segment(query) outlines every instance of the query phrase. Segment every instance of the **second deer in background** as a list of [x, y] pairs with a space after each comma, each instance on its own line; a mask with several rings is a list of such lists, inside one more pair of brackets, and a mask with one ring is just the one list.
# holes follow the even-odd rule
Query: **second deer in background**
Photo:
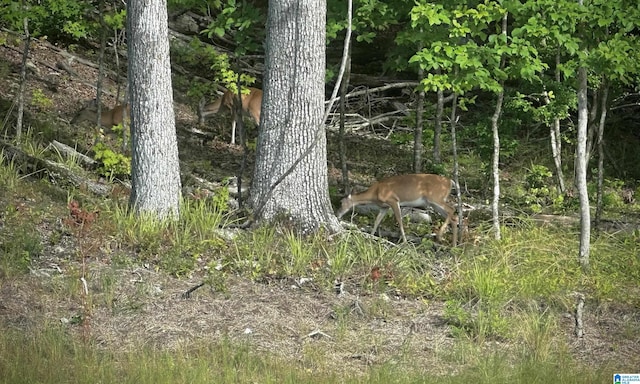
[[[121, 124], [125, 118], [129, 122], [130, 108], [128, 104], [123, 105], [118, 105], [112, 109], [103, 108], [101, 114], [100, 125], [104, 127], [110, 128], [113, 126]], [[93, 123], [97, 123], [97, 103], [96, 99], [92, 99], [88, 104], [78, 111], [71, 121], [71, 124], [78, 124], [87, 121]]]
[[[238, 95], [230, 90], [226, 90], [223, 96], [212, 103], [205, 105], [201, 105], [199, 108], [199, 119], [201, 124], [204, 123], [205, 118], [219, 112], [221, 108], [234, 112], [234, 100]], [[242, 94], [242, 111], [251, 117], [258, 126], [260, 124], [260, 120], [262, 97], [262, 90], [255, 88], [248, 88], [249, 92], [248, 94]], [[236, 123], [235, 116], [233, 116], [231, 144], [235, 144], [235, 133]]]

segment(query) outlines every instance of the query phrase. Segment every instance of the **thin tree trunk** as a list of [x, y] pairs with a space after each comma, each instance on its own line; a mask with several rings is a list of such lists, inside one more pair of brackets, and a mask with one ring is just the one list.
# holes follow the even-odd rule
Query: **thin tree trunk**
[[561, 147], [562, 146], [561, 139], [562, 141], [560, 130], [560, 119], [556, 117], [550, 127], [550, 138], [553, 158], [556, 171], [556, 176], [558, 184], [558, 189], [559, 193], [564, 194], [566, 190], [562, 168]]
[[235, 142], [235, 137], [233, 137], [237, 129], [240, 143], [242, 150], [242, 156], [241, 165], [236, 177], [238, 190], [239, 191], [237, 200], [239, 209], [243, 209], [244, 202], [243, 197], [241, 192], [242, 190], [243, 177], [245, 172], [248, 160], [248, 150], [244, 124], [243, 118], [242, 99], [242, 88], [240, 70], [239, 59], [237, 55], [235, 55], [235, 68], [237, 75], [236, 81], [237, 95], [233, 100], [232, 110], [233, 110], [232, 116], [234, 120], [235, 128], [232, 132], [232, 142]]
[[[21, 80], [18, 95], [18, 111], [16, 126], [16, 139], [18, 142], [21, 138], [23, 125], [24, 110], [26, 87], [26, 80], [27, 73], [26, 69], [29, 52], [31, 35], [30, 37], [28, 18], [26, 16], [23, 20], [23, 26], [25, 35], [24, 46], [21, 68]], [[23, 10], [26, 10], [26, 6], [23, 0], [22, 6]]]
[[605, 80], [602, 85], [601, 104], [600, 111], [600, 120], [598, 126], [597, 138], [598, 158], [598, 169], [597, 192], [597, 203], [595, 217], [595, 225], [598, 229], [603, 209], [603, 190], [604, 168], [604, 150], [603, 135], [607, 112], [607, 102], [609, 87]]
[[587, 89], [588, 85], [587, 76], [587, 69], [581, 66], [578, 70], [578, 125], [576, 155], [576, 186], [578, 190], [580, 203], [581, 228], [580, 235], [579, 262], [582, 268], [586, 272], [589, 268], [590, 234], [591, 230], [590, 209], [586, 175], [587, 173], [587, 137], [588, 115]]
[[435, 164], [441, 164], [441, 143], [442, 121], [443, 114], [444, 108], [444, 93], [441, 89], [437, 89], [437, 101], [435, 117], [434, 126], [433, 151], [433, 158]]
[[587, 133], [586, 152], [587, 168], [593, 152], [597, 144], [595, 139], [597, 130], [597, 126], [596, 122], [598, 114], [598, 109], [600, 105], [599, 100], [600, 96], [598, 88], [593, 91], [592, 97], [591, 108], [588, 113]]
[[[550, 127], [550, 138], [553, 158], [556, 171], [556, 175], [558, 184], [557, 186], [559, 193], [564, 194], [566, 190], [562, 166], [562, 140], [560, 128], [560, 117], [555, 117], [551, 126]], [[561, 79], [560, 72], [560, 56], [559, 51], [556, 54], [556, 60], [555, 81], [559, 84]], [[545, 92], [545, 103], [550, 105], [550, 100], [547, 94]]]
[[101, 126], [101, 122], [102, 106], [101, 100], [102, 94], [102, 86], [104, 74], [104, 59], [106, 47], [106, 24], [104, 20], [104, 1], [100, 0], [98, 3], [98, 7], [100, 27], [100, 44], [98, 68], [98, 72], [96, 84], [96, 104], [97, 108], [96, 115], [96, 126], [99, 127]]
[[348, 172], [346, 151], [345, 134], [345, 124], [346, 102], [346, 96], [350, 79], [351, 61], [351, 47], [348, 47], [348, 52], [344, 78], [341, 84], [340, 91], [340, 116], [339, 139], [339, 153], [341, 168], [343, 189], [345, 194], [349, 194], [351, 191]]
[[450, 118], [452, 146], [453, 168], [453, 178], [455, 186], [457, 202], [457, 225], [452, 226], [452, 230], [459, 232], [456, 237], [462, 242], [462, 233], [463, 229], [462, 224], [464, 222], [463, 217], [463, 208], [459, 180], [459, 166], [457, 152], [456, 127], [458, 118], [457, 113], [457, 95], [454, 91]]
[[[499, 164], [500, 152], [499, 127], [499, 121], [504, 98], [504, 81], [500, 81], [501, 90], [498, 94], [498, 98], [494, 112], [491, 121], [493, 137], [493, 153], [492, 164], [493, 186], [492, 212], [494, 235], [497, 240], [501, 239], [500, 220], [499, 213], [500, 191], [500, 183], [499, 179], [500, 173]], [[507, 32], [507, 23], [508, 13], [505, 13], [502, 20], [502, 34], [506, 36]], [[504, 55], [501, 59], [500, 68], [504, 68], [505, 64], [505, 59]]]
[[[417, 96], [416, 115], [416, 125], [414, 131], [414, 162], [413, 167], [414, 173], [421, 173], [422, 169], [423, 138], [423, 130], [425, 90], [420, 89]], [[424, 69], [420, 66], [418, 69], [418, 81], [421, 82], [424, 77]], [[419, 44], [418, 51], [422, 50], [422, 43]]]
[[[504, 98], [504, 91], [499, 91], [498, 98], [494, 112], [491, 120], [493, 136], [493, 151], [492, 164], [493, 186], [493, 197], [491, 206], [492, 210], [493, 226], [495, 238], [499, 240], [501, 236], [499, 211], [500, 191], [500, 184], [499, 179], [500, 171], [499, 167], [500, 145], [498, 125]], [[501, 86], [503, 86], [503, 82], [501, 82]]]

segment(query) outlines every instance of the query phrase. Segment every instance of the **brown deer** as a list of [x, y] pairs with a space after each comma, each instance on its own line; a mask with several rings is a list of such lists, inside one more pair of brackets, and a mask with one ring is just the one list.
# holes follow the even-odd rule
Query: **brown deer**
[[[104, 127], [110, 128], [113, 126], [123, 123], [123, 119], [126, 118], [129, 122], [130, 108], [128, 104], [118, 105], [112, 109], [103, 108], [101, 114], [100, 125]], [[87, 121], [94, 123], [97, 121], [97, 103], [96, 99], [93, 99], [84, 107], [78, 111], [71, 121], [71, 124], [78, 124]]]
[[[203, 123], [205, 118], [219, 112], [221, 108], [226, 110], [233, 111], [234, 109], [234, 100], [237, 96], [237, 93], [228, 90], [224, 92], [223, 96], [212, 103], [205, 105], [201, 105], [199, 109], [199, 119], [201, 124]], [[262, 90], [255, 88], [248, 88], [249, 92], [246, 94], [242, 93], [242, 111], [251, 117], [258, 126], [260, 123], [260, 118], [262, 98]], [[235, 135], [236, 123], [235, 116], [233, 116], [231, 144], [235, 144]]]
[[381, 207], [380, 211], [375, 221], [371, 234], [373, 235], [390, 207], [393, 211], [400, 230], [403, 242], [407, 242], [403, 226], [401, 207], [431, 207], [446, 219], [437, 233], [437, 239], [440, 243], [447, 225], [452, 224], [453, 240], [453, 246], [457, 245], [457, 230], [456, 226], [458, 219], [453, 208], [449, 205], [448, 200], [453, 184], [452, 180], [445, 177], [433, 174], [408, 174], [389, 177], [375, 183], [367, 190], [363, 192], [349, 195], [342, 199], [341, 207], [337, 213], [339, 219], [353, 207], [362, 204], [375, 204]]

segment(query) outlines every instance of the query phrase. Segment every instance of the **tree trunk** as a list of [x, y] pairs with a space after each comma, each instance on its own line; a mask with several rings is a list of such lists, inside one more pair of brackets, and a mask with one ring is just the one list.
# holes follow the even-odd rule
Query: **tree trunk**
[[588, 113], [587, 90], [588, 85], [587, 78], [587, 69], [581, 66], [578, 70], [578, 125], [576, 155], [576, 186], [578, 190], [580, 203], [581, 228], [580, 237], [579, 262], [583, 270], [587, 271], [589, 267], [590, 235], [591, 228], [589, 199], [587, 187], [587, 181], [586, 177], [587, 171], [587, 139]]
[[[558, 183], [559, 193], [564, 194], [566, 190], [562, 166], [562, 140], [560, 128], [560, 118], [555, 116], [550, 132], [552, 151]], [[559, 84], [561, 80], [560, 63], [560, 54], [558, 50], [556, 54], [556, 60], [555, 81]], [[545, 101], [547, 105], [551, 102], [548, 97], [545, 93]]]
[[351, 191], [349, 180], [346, 151], [345, 134], [346, 97], [348, 89], [348, 85], [350, 80], [351, 64], [351, 47], [348, 47], [348, 51], [347, 58], [345, 76], [340, 87], [340, 117], [339, 140], [339, 154], [341, 169], [343, 189], [345, 194], [349, 194]]
[[269, 4], [267, 28], [263, 109], [250, 202], [254, 209], [254, 217], [257, 222], [283, 221], [304, 233], [312, 233], [326, 226], [331, 232], [341, 229], [329, 201], [326, 153], [326, 139], [323, 119], [324, 101], [326, 0], [272, 0]]
[[603, 190], [604, 168], [604, 150], [603, 135], [607, 112], [607, 101], [609, 88], [605, 81], [603, 80], [601, 97], [600, 120], [598, 125], [597, 136], [598, 162], [597, 198], [597, 201], [595, 217], [595, 226], [598, 227], [600, 222], [603, 207]]
[[[96, 85], [96, 119], [95, 123], [97, 127], [101, 127], [102, 105], [103, 105], [101, 101], [104, 72], [104, 60], [106, 48], [106, 24], [104, 20], [104, 1], [100, 0], [98, 3], [98, 7], [100, 27], [100, 47], [98, 59], [98, 71]], [[117, 106], [117, 99], [116, 104]]]
[[422, 161], [423, 145], [423, 136], [424, 114], [424, 106], [425, 94], [424, 90], [419, 90], [417, 99], [416, 118], [416, 125], [414, 133], [414, 166], [413, 164], [414, 173], [421, 173], [423, 160]]
[[[413, 169], [414, 173], [421, 173], [423, 160], [422, 161], [423, 145], [423, 136], [425, 93], [424, 89], [420, 89], [417, 96], [416, 115], [416, 124], [414, 134], [414, 162]], [[418, 69], [418, 81], [421, 82], [424, 77], [424, 69], [420, 66]], [[421, 42], [418, 47], [418, 51], [422, 51], [423, 45]]]
[[452, 230], [458, 232], [455, 238], [461, 239], [460, 242], [464, 241], [462, 235], [463, 229], [463, 206], [459, 181], [459, 165], [457, 151], [457, 147], [456, 128], [458, 119], [457, 112], [457, 95], [454, 91], [450, 119], [450, 123], [452, 146], [453, 170], [453, 180], [455, 185], [457, 204], [457, 218], [458, 216], [457, 225], [452, 225]]
[[433, 150], [433, 156], [435, 165], [441, 163], [441, 144], [442, 120], [444, 109], [444, 94], [442, 89], [437, 89], [437, 103], [435, 116], [434, 127]]
[[[16, 127], [16, 140], [20, 141], [22, 133], [24, 110], [24, 102], [26, 90], [27, 62], [29, 52], [31, 36], [29, 30], [28, 18], [26, 16], [23, 20], [23, 26], [25, 35], [24, 42], [23, 58], [22, 59], [20, 76], [21, 80], [18, 95], [18, 113]], [[23, 1], [22, 7], [24, 11], [27, 9]]]
[[128, 4], [128, 38], [129, 69], [128, 73], [131, 103], [132, 151], [132, 192], [130, 198], [130, 206], [135, 213], [150, 213], [161, 219], [179, 215], [179, 209], [181, 186], [179, 171], [178, 152], [173, 103], [170, 63], [166, 0], [131, 0]]
[[[501, 239], [500, 219], [499, 212], [500, 190], [500, 183], [499, 178], [500, 174], [499, 163], [500, 150], [499, 129], [499, 121], [504, 98], [504, 80], [499, 82], [501, 90], [498, 94], [498, 99], [496, 102], [496, 106], [491, 120], [493, 139], [492, 176], [493, 174], [493, 197], [491, 206], [492, 212], [494, 235], [497, 240]], [[507, 29], [508, 13], [505, 13], [502, 20], [502, 30], [501, 34], [506, 37], [507, 33]], [[506, 60], [503, 54], [501, 59], [500, 68], [503, 69], [506, 64]]]
[[592, 95], [591, 109], [588, 109], [587, 136], [586, 146], [586, 150], [587, 168], [592, 156], [593, 150], [595, 149], [596, 143], [595, 136], [596, 138], [597, 127], [596, 122], [598, 114], [598, 109], [600, 105], [599, 98], [600, 100], [599, 89], [594, 89]]
[[[500, 148], [499, 131], [498, 127], [501, 110], [504, 98], [504, 91], [499, 91], [498, 98], [494, 112], [491, 120], [493, 136], [493, 151], [492, 164], [493, 186], [493, 197], [491, 206], [492, 210], [493, 226], [495, 238], [499, 240], [501, 236], [499, 211], [500, 191], [500, 186], [499, 177], [500, 173], [499, 164]], [[502, 81], [502, 86], [504, 85]]]

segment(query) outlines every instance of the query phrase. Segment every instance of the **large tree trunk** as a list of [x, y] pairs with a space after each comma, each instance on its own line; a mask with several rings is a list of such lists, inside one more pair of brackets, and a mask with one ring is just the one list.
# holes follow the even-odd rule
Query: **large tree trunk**
[[339, 225], [329, 201], [326, 153], [326, 141], [323, 118], [324, 101], [326, 0], [272, 0], [269, 4], [266, 45], [263, 109], [250, 202], [257, 222], [271, 222], [277, 219], [285, 221], [304, 233], [314, 232], [323, 226], [338, 231]]
[[181, 187], [171, 81], [166, 0], [131, 0], [128, 4], [128, 38], [129, 69], [128, 73], [131, 101], [132, 155], [132, 191], [129, 204], [135, 213], [154, 213], [159, 218], [179, 215], [179, 208]]

